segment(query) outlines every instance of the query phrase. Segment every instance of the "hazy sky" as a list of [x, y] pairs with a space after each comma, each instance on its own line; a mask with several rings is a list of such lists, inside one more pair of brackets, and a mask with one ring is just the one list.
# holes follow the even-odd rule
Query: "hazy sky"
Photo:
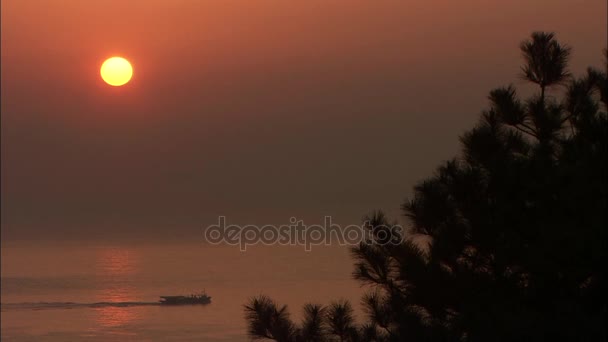
[[[588, 65], [601, 66], [601, 51], [606, 45], [606, 0], [596, 0], [172, 0], [5, 0], [1, 1], [2, 238], [122, 237], [175, 236], [196, 239], [199, 231], [223, 214], [233, 223], [286, 223], [292, 215], [312, 223], [332, 214], [337, 223], [359, 223], [362, 216], [373, 209], [384, 209], [397, 217], [399, 207], [416, 182], [431, 174], [438, 164], [458, 153], [458, 136], [472, 126], [487, 103], [486, 96], [491, 88], [512, 83], [523, 85], [517, 77], [521, 60], [517, 44], [535, 30], [555, 31], [559, 40], [573, 46], [572, 71], [580, 74]], [[126, 87], [110, 88], [98, 77], [101, 62], [114, 54], [128, 58], [134, 66], [134, 78]]]

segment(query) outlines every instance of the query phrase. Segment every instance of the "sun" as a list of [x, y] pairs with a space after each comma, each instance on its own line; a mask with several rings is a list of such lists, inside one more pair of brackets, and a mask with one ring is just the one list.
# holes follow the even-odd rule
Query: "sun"
[[129, 61], [124, 58], [120, 57], [112, 57], [106, 60], [105, 60], [101, 67], [100, 72], [102, 79], [109, 85], [118, 87], [124, 85], [129, 82], [132, 77], [133, 73], [133, 69]]

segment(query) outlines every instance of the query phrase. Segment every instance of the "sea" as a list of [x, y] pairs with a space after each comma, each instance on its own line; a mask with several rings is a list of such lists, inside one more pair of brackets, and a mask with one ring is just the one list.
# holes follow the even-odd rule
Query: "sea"
[[[234, 246], [186, 242], [165, 242], [121, 243], [78, 241], [55, 243], [41, 241], [3, 243], [1, 247], [1, 341], [249, 341], [243, 307], [250, 298], [259, 295], [268, 295], [281, 305], [287, 305], [293, 319], [298, 322], [302, 315], [302, 306], [306, 303], [327, 304], [334, 300], [345, 299], [352, 302], [357, 314], [361, 296], [367, 290], [352, 278], [353, 262], [346, 246], [314, 246], [310, 252], [299, 246], [249, 246], [245, 253]], [[209, 305], [162, 306], [157, 303], [161, 295], [186, 295], [203, 291], [213, 298]]]

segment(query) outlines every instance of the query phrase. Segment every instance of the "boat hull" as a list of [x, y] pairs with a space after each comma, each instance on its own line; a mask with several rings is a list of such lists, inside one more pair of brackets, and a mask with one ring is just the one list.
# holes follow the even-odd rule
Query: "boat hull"
[[161, 305], [203, 305], [211, 303], [211, 297], [204, 295], [192, 295], [190, 296], [160, 296], [161, 300], [159, 301]]

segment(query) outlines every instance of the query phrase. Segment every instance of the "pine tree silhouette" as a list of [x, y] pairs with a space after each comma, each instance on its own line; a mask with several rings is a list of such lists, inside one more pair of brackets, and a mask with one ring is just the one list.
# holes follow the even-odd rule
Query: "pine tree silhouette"
[[[539, 93], [526, 100], [520, 100], [514, 85], [495, 89], [489, 93], [489, 106], [476, 126], [461, 137], [462, 155], [441, 165], [433, 176], [415, 186], [413, 197], [401, 206], [412, 225], [412, 236], [424, 237], [429, 245], [422, 245], [410, 238], [399, 244], [362, 243], [351, 250], [355, 263], [354, 279], [374, 287], [362, 300], [366, 317], [363, 325], [355, 325], [351, 305], [342, 301], [328, 306], [306, 306], [304, 323], [298, 325], [289, 320], [286, 307], [279, 307], [267, 297], [254, 298], [246, 307], [250, 337], [287, 341], [543, 341], [547, 340], [606, 341], [605, 325], [607, 310], [606, 292], [608, 180], [608, 55], [606, 51], [606, 70], [589, 69], [585, 76], [573, 79], [566, 70], [571, 48], [558, 44], [553, 33], [536, 32], [520, 45], [524, 57], [523, 78], [539, 86]], [[392, 225], [382, 212], [374, 212], [365, 219], [373, 232]], [[547, 89], [562, 85], [563, 99], [559, 101], [547, 96]]]

